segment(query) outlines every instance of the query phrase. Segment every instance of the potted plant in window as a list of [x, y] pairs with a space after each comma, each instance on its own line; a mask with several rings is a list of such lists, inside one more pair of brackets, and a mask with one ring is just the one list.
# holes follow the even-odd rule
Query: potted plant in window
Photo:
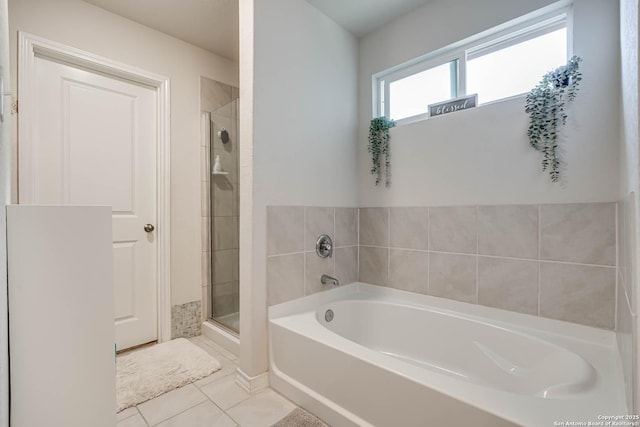
[[390, 138], [389, 129], [395, 126], [395, 121], [389, 119], [385, 116], [371, 119], [368, 141], [369, 139], [368, 150], [372, 157], [372, 164], [371, 173], [376, 176], [375, 185], [378, 186], [382, 179], [382, 169], [381, 160], [384, 155], [385, 163], [385, 186], [390, 188], [390, 155], [389, 144]]
[[552, 182], [559, 182], [563, 175], [564, 164], [560, 154], [563, 150], [559, 149], [560, 139], [560, 127], [566, 124], [568, 104], [575, 99], [582, 76], [578, 66], [582, 59], [574, 55], [567, 64], [545, 74], [539, 84], [527, 94], [525, 112], [529, 114], [530, 122], [528, 130], [529, 143], [534, 149], [543, 153], [542, 168], [543, 172], [549, 170]]

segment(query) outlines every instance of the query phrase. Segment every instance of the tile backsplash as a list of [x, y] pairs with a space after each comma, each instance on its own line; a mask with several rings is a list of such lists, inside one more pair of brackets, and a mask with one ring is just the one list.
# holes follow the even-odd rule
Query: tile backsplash
[[[358, 208], [306, 207], [267, 207], [267, 276], [268, 304], [272, 305], [328, 289], [333, 285], [322, 285], [319, 280], [323, 273], [338, 278], [342, 285], [358, 281]], [[332, 238], [334, 245], [333, 257], [319, 258], [315, 251], [316, 240], [322, 234], [327, 234]]]
[[[358, 281], [467, 302], [609, 329], [615, 328], [616, 264], [616, 203], [587, 203], [581, 204], [366, 208], [268, 207], [268, 257], [267, 261], [269, 305], [289, 300], [322, 290], [319, 280], [321, 274], [335, 275], [343, 284]], [[336, 248], [334, 258], [322, 259], [315, 255], [315, 239], [324, 232], [334, 239]]]

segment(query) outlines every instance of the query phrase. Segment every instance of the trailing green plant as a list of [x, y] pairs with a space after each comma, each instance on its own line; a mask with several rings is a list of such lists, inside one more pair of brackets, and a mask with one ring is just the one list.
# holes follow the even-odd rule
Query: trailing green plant
[[543, 153], [542, 168], [543, 172], [549, 170], [552, 182], [558, 182], [563, 176], [564, 163], [561, 155], [562, 151], [561, 147], [560, 128], [566, 124], [568, 104], [575, 99], [582, 76], [579, 70], [579, 63], [583, 60], [574, 55], [567, 64], [545, 74], [539, 84], [527, 94], [525, 112], [529, 114], [530, 120], [528, 135], [531, 147]]
[[371, 173], [376, 176], [375, 185], [378, 186], [382, 179], [382, 167], [381, 162], [383, 155], [385, 163], [384, 167], [385, 183], [385, 187], [390, 187], [390, 155], [389, 144], [390, 138], [389, 129], [395, 127], [396, 122], [383, 116], [371, 120], [368, 141], [369, 139], [368, 150], [372, 157], [372, 164]]

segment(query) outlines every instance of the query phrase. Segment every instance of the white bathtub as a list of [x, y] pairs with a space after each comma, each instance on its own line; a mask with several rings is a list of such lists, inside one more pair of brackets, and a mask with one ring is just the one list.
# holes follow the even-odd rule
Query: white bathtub
[[[622, 374], [613, 332], [547, 319], [364, 284], [352, 284], [269, 308], [270, 379], [272, 387], [334, 426], [499, 426], [504, 425], [551, 426], [568, 421], [606, 421], [603, 417], [627, 414]], [[333, 310], [334, 318], [329, 323], [325, 319], [326, 310]]]

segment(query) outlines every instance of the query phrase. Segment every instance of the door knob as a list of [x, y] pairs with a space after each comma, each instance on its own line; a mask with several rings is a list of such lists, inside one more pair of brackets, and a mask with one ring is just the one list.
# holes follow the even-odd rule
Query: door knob
[[150, 224], [146, 224], [144, 227], [144, 230], [148, 233], [153, 232], [155, 229], [154, 225]]

